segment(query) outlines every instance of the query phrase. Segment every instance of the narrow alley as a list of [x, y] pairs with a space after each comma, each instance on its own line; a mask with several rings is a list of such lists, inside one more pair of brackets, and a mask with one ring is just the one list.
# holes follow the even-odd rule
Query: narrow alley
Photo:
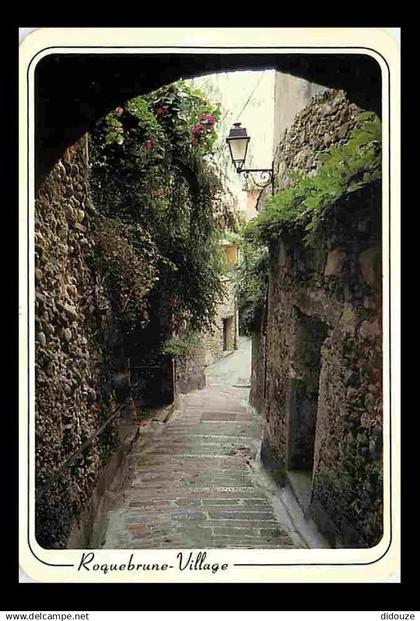
[[[284, 73], [274, 60], [260, 67], [211, 74], [189, 73], [173, 82], [131, 86], [93, 112], [89, 129], [72, 143], [66, 141], [60, 156], [37, 188], [34, 218], [34, 298], [32, 331], [34, 404], [32, 456], [35, 503], [33, 527], [37, 545], [44, 550], [80, 550], [161, 549], [271, 549], [370, 548], [380, 544], [385, 534], [383, 401], [382, 140], [380, 78], [377, 74], [377, 100], [359, 101], [353, 88], [347, 91], [340, 77], [349, 74], [348, 60], [327, 58], [319, 66], [310, 54], [304, 66], [317, 68], [311, 77]], [[341, 74], [330, 82], [318, 79], [335, 73], [339, 65]], [[358, 65], [368, 84], [375, 74]], [[115, 72], [124, 66], [124, 59], [115, 58]]]
[[139, 548], [296, 548], [308, 547], [308, 543], [295, 530], [285, 508], [275, 508], [256, 466], [260, 441], [262, 421], [247, 405], [250, 364], [250, 340], [241, 336], [239, 349], [229, 356], [211, 365], [208, 370], [207, 387], [182, 396], [180, 406], [167, 423], [154, 426], [134, 449], [131, 456], [130, 475], [119, 503], [110, 513], [103, 547], [116, 549]]

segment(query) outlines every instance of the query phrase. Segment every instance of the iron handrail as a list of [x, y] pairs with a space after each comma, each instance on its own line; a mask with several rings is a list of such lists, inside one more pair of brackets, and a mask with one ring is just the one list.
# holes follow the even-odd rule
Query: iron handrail
[[112, 420], [116, 418], [120, 410], [125, 404], [125, 402], [118, 405], [107, 420], [102, 424], [100, 428], [93, 433], [86, 441], [63, 462], [51, 476], [48, 482], [43, 487], [36, 491], [36, 495], [37, 499], [41, 498], [52, 485], [52, 484], [58, 480], [59, 476], [65, 468], [72, 464], [73, 461], [79, 456], [91, 445], [93, 441], [108, 425]]

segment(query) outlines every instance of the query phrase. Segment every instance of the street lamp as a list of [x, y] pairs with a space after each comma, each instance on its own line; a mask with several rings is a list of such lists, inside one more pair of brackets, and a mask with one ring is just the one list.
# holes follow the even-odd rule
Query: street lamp
[[246, 179], [250, 178], [257, 187], [264, 188], [271, 184], [272, 194], [274, 194], [274, 168], [273, 163], [271, 169], [247, 169], [243, 168], [246, 158], [250, 137], [247, 135], [246, 128], [241, 127], [241, 123], [234, 123], [226, 140], [229, 147], [232, 162], [235, 167], [238, 174], [242, 174]]
[[250, 139], [246, 132], [246, 129], [241, 127], [241, 123], [234, 123], [226, 140], [229, 147], [231, 159], [238, 173], [240, 173], [245, 162], [247, 153], [248, 146]]

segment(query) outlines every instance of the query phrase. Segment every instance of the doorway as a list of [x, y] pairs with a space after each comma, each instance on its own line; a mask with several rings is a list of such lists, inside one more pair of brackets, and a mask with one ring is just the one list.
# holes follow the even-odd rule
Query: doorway
[[223, 319], [223, 351], [229, 351], [234, 349], [234, 317], [230, 316]]
[[311, 499], [316, 423], [318, 407], [319, 381], [321, 366], [321, 347], [327, 335], [327, 325], [318, 318], [307, 316], [299, 312], [292, 351], [291, 362], [292, 377], [290, 381], [287, 411], [288, 426], [287, 443], [287, 468], [289, 482], [304, 511], [308, 509]]

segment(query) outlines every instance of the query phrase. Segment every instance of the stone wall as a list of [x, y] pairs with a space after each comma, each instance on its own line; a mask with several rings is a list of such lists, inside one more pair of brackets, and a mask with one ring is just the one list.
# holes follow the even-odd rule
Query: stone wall
[[87, 186], [87, 142], [85, 138], [68, 149], [44, 181], [37, 195], [35, 209], [36, 296], [35, 300], [36, 352], [35, 372], [36, 376], [36, 485], [38, 494], [36, 504], [36, 538], [41, 547], [65, 547], [70, 530], [80, 516], [90, 497], [100, 471], [118, 440], [117, 424], [114, 420], [71, 465], [59, 469], [101, 426], [116, 406], [111, 396], [110, 375], [105, 338], [108, 323], [107, 304], [92, 264], [93, 241], [90, 234], [91, 220]]
[[[189, 353], [177, 358], [175, 362], [175, 379], [177, 391], [184, 393], [203, 388], [206, 384], [206, 369], [208, 365], [227, 354], [232, 353], [237, 346], [238, 324], [238, 316], [233, 287], [233, 279], [228, 275], [224, 280], [226, 287], [226, 295], [217, 307], [213, 330], [200, 333], [200, 341]], [[224, 322], [227, 318], [229, 322], [229, 333], [226, 344], [224, 333]]]
[[[297, 473], [309, 486], [306, 510], [315, 520], [334, 546], [374, 546], [382, 537], [382, 349], [381, 186], [376, 182], [341, 198], [326, 212], [318, 242], [312, 248], [304, 244], [304, 231], [298, 228], [282, 236], [270, 247], [270, 264], [267, 324], [254, 339], [251, 403], [264, 415], [265, 422], [261, 455], [264, 463], [282, 486]], [[277, 151], [278, 187], [286, 185], [285, 168], [307, 173], [316, 170], [320, 162], [319, 155], [333, 145], [346, 140], [353, 126], [358, 109], [340, 91], [328, 91], [320, 96], [314, 97], [283, 138]]]
[[[218, 306], [215, 321], [215, 325], [213, 331], [205, 333], [203, 336], [205, 352], [205, 364], [207, 365], [220, 358], [227, 353], [234, 351], [237, 345], [238, 323], [238, 317], [237, 306], [233, 288], [233, 278], [229, 275], [224, 278], [224, 282], [226, 287], [226, 294], [224, 299]], [[224, 319], [233, 318], [228, 328], [229, 332], [225, 350], [224, 333]]]
[[249, 396], [249, 403], [260, 413], [264, 412], [265, 397], [266, 391], [266, 363], [267, 359], [266, 354], [266, 310], [265, 308], [261, 322], [260, 330], [253, 334], [252, 339], [251, 368], [251, 384]]
[[205, 373], [206, 363], [206, 352], [205, 345], [203, 342], [200, 347], [193, 351], [189, 354], [175, 360], [175, 378], [177, 391], [185, 394], [194, 390], [203, 388], [206, 384], [206, 377]]
[[321, 94], [328, 89], [325, 87], [294, 76], [276, 71], [275, 75], [274, 94], [274, 129], [273, 144], [278, 145], [285, 131], [293, 124], [296, 114], [302, 110], [314, 96]]
[[[206, 385], [206, 367], [218, 359], [233, 352], [237, 346], [238, 328], [238, 315], [236, 301], [233, 288], [234, 284], [231, 275], [226, 275], [224, 279], [226, 293], [224, 299], [218, 304], [213, 329], [200, 334], [199, 341], [189, 353], [175, 359], [175, 383], [177, 392], [185, 393], [202, 388]], [[227, 338], [225, 343], [224, 324], [225, 319], [229, 321]]]
[[[371, 546], [380, 540], [382, 531], [382, 384], [381, 255], [380, 225], [381, 221], [380, 187], [375, 184], [338, 201], [331, 210], [327, 224], [330, 234], [323, 244], [314, 249], [305, 248], [298, 233], [294, 238], [281, 238], [277, 247], [272, 249], [268, 313], [266, 361], [266, 380], [264, 374], [264, 360], [255, 368], [256, 382], [261, 389], [266, 381], [264, 407], [265, 423], [262, 458], [284, 484], [289, 470], [307, 471], [312, 478], [312, 496], [310, 512], [334, 545]], [[261, 396], [255, 390], [253, 404], [261, 407]]]
[[320, 165], [322, 154], [326, 153], [333, 147], [347, 142], [350, 133], [355, 126], [356, 116], [362, 111], [355, 104], [350, 102], [343, 91], [333, 90], [328, 90], [311, 98], [304, 109], [298, 112], [292, 125], [285, 130], [275, 150], [276, 189], [281, 189], [290, 183], [287, 173], [291, 171], [295, 171], [305, 174], [314, 174]]
[[[298, 78], [277, 72], [275, 84], [275, 147], [274, 152], [275, 192], [288, 186], [290, 182], [288, 174], [292, 171], [302, 174], [314, 174], [320, 166], [322, 154], [327, 153], [331, 147], [345, 143], [355, 125], [355, 119], [360, 110], [355, 104], [349, 101], [343, 91], [323, 89]], [[265, 371], [265, 329], [266, 314], [264, 313], [260, 334], [253, 340], [253, 376], [261, 378]], [[250, 403], [262, 412], [265, 390], [261, 379], [251, 382]], [[258, 201], [261, 209], [265, 200], [271, 196], [271, 190], [268, 186], [262, 193]]]

